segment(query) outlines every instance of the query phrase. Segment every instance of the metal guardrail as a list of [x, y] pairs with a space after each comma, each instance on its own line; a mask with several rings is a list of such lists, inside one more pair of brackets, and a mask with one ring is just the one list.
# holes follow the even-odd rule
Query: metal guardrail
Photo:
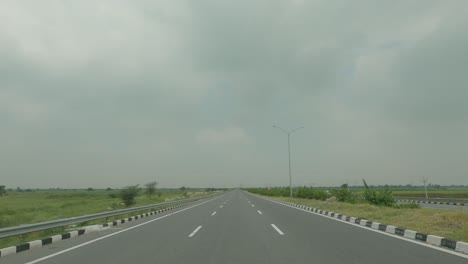
[[174, 204], [190, 202], [198, 200], [209, 197], [210, 196], [202, 196], [204, 197], [199, 197], [179, 200], [168, 202], [137, 207], [118, 210], [113, 211], [81, 216], [38, 223], [22, 225], [13, 227], [9, 227], [0, 229], [0, 238], [15, 236], [48, 229], [61, 227], [95, 220], [130, 213], [152, 209]]

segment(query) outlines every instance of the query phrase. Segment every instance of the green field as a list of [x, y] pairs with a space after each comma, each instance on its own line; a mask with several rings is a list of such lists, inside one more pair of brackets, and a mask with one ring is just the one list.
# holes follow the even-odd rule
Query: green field
[[281, 197], [268, 197], [277, 200], [290, 202], [337, 213], [360, 218], [416, 231], [428, 234], [435, 235], [467, 242], [468, 240], [468, 211], [454, 211], [419, 208], [398, 208], [377, 206], [364, 203], [353, 204], [341, 202], [331, 202], [297, 198]]
[[[89, 191], [83, 190], [61, 190], [57, 191], [53, 191], [13, 192], [9, 192], [6, 196], [0, 197], [0, 228], [8, 227], [41, 222], [65, 218], [121, 209], [125, 208], [121, 203], [120, 198], [114, 198], [119, 190], [110, 190], [112, 191], [100, 190]], [[159, 203], [167, 201], [200, 196], [209, 194], [203, 190], [158, 190], [159, 194], [149, 197], [142, 193], [136, 197], [136, 204], [133, 206], [139, 206]], [[54, 230], [50, 230], [28, 234], [23, 236], [0, 239], [0, 248], [15, 245], [54, 234], [60, 234], [66, 231], [62, 227]], [[103, 220], [94, 222], [95, 223], [102, 222]], [[119, 219], [126, 215], [121, 215]]]

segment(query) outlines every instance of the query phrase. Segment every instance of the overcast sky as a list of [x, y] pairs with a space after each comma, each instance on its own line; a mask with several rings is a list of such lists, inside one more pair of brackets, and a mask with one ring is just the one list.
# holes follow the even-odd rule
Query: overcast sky
[[132, 0], [28, 1], [0, 1], [0, 183], [12, 187], [119, 187], [157, 180], [161, 187], [199, 186], [218, 187], [289, 185], [287, 138], [275, 125], [290, 129], [301, 126], [306, 127], [291, 136], [293, 183], [297, 185], [329, 186], [345, 183], [360, 184], [363, 177], [370, 184], [420, 184], [424, 175], [433, 184], [468, 184], [468, 0], [379, 1], [283, 0], [184, 1], [178, 0], [140, 1]]

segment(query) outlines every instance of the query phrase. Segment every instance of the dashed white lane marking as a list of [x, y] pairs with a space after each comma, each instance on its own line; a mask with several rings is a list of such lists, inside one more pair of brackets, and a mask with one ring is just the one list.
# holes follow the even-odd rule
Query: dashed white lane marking
[[250, 206], [255, 207], [253, 204]]
[[261, 215], [262, 215], [262, 212], [259, 210], [256, 211]]
[[203, 226], [198, 226], [188, 237], [190, 238], [194, 236], [202, 227]]
[[216, 211], [212, 213], [211, 216], [214, 216], [216, 213]]
[[276, 225], [272, 224], [271, 225], [280, 235], [284, 235], [284, 234]]
[[219, 207], [222, 208], [224, 206], [222, 205]]

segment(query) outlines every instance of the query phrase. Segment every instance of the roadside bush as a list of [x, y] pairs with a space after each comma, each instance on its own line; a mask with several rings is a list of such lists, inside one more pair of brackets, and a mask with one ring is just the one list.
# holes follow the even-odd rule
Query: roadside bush
[[287, 187], [277, 187], [273, 188], [250, 188], [246, 190], [250, 192], [262, 195], [277, 197], [283, 196], [285, 197], [289, 196], [290, 192], [289, 188]]
[[140, 190], [139, 185], [135, 185], [133, 186], [129, 186], [124, 188], [120, 190], [119, 196], [122, 200], [124, 204], [124, 205], [128, 207], [133, 205], [136, 203], [135, 198], [138, 194]]
[[0, 197], [6, 195], [7, 191], [6, 190], [6, 186], [4, 185], [0, 185]]
[[396, 202], [391, 191], [390, 191], [387, 186], [384, 190], [374, 191], [376, 190], [371, 190], [364, 179], [363, 178], [363, 182], [366, 189], [364, 193], [364, 199], [368, 201], [370, 203], [375, 205], [388, 206], [393, 206]]
[[330, 197], [330, 194], [325, 191], [318, 189], [311, 188], [305, 187], [301, 187], [303, 188], [299, 188], [297, 192], [297, 197], [300, 198], [312, 199], [321, 200], [323, 201]]
[[150, 182], [144, 185], [145, 187], [145, 194], [149, 197], [151, 198], [153, 194], [154, 195], [156, 192], [156, 190], [158, 183], [155, 181], [151, 182]]
[[336, 197], [338, 201], [343, 202], [354, 203], [357, 201], [357, 197], [356, 194], [344, 188], [340, 188], [342, 189], [332, 191], [332, 195]]

